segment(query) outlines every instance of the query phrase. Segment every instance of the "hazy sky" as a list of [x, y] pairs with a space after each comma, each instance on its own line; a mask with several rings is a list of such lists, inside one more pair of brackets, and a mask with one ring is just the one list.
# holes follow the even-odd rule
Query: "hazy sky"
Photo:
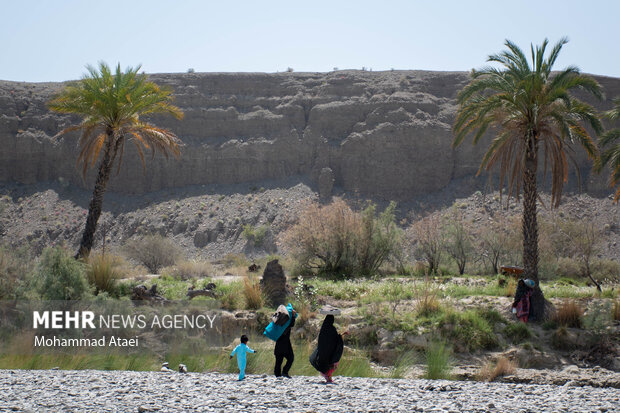
[[192, 67], [196, 72], [245, 71], [269, 72], [284, 71], [289, 67], [297, 71], [330, 71], [334, 68], [385, 70], [391, 69], [468, 70], [484, 66], [488, 55], [502, 50], [504, 39], [509, 38], [528, 51], [530, 43], [540, 44], [546, 36], [553, 44], [564, 35], [571, 40], [563, 49], [556, 68], [576, 64], [583, 72], [620, 77], [620, 0], [509, 1], [493, 0], [433, 1], [359, 0], [355, 1], [321, 0], [306, 1], [174, 0], [103, 0], [97, 1], [59, 0], [2, 0], [3, 19], [0, 28], [0, 79], [22, 81], [57, 81], [81, 78], [85, 65], [105, 61], [112, 65], [120, 62], [123, 67], [141, 64], [146, 73], [185, 72]]

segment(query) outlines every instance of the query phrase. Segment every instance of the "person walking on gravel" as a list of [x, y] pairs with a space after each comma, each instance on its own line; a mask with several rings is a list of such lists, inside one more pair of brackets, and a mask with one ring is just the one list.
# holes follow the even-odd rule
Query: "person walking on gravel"
[[[290, 378], [289, 372], [294, 360], [294, 354], [290, 338], [291, 329], [295, 324], [296, 315], [294, 311], [293, 312], [290, 323], [279, 338], [276, 341], [274, 351], [275, 361], [274, 374], [277, 378], [283, 376], [287, 378]], [[284, 359], [287, 361], [282, 369], [282, 364]]]
[[245, 378], [246, 360], [246, 353], [248, 352], [252, 353], [256, 353], [256, 351], [247, 346], [248, 338], [246, 335], [241, 335], [241, 343], [235, 347], [235, 348], [231, 353], [229, 358], [232, 359], [236, 353], [238, 366], [240, 371], [238, 380], [241, 381]]
[[[319, 334], [317, 347], [310, 357], [310, 362], [321, 374], [325, 379], [327, 383], [333, 383], [332, 376], [337, 367], [343, 352], [343, 340], [342, 335], [338, 333], [334, 325], [334, 315], [328, 314], [325, 318], [321, 327]], [[348, 334], [348, 331], [343, 334]]]

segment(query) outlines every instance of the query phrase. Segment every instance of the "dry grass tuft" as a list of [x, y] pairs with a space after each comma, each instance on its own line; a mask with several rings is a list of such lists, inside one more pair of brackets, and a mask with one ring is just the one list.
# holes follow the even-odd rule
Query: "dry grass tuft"
[[577, 301], [573, 300], [565, 300], [556, 310], [555, 314], [553, 316], [553, 320], [560, 325], [567, 327], [580, 328], [582, 324], [583, 314], [584, 316], [584, 311]]
[[243, 280], [243, 295], [245, 299], [246, 309], [250, 309], [254, 310], [262, 308], [265, 302], [264, 296], [260, 287], [260, 283], [257, 277], [251, 277], [246, 275]]
[[416, 303], [416, 310], [419, 316], [427, 316], [437, 312], [440, 310], [440, 302], [438, 296], [439, 289], [427, 276], [424, 281], [419, 287], [417, 284], [414, 288], [415, 294], [414, 299]]
[[516, 370], [516, 366], [514, 362], [505, 357], [500, 357], [494, 366], [492, 363], [486, 363], [478, 374], [477, 376], [478, 380], [483, 381], [494, 381], [496, 378], [508, 375], [514, 374]]
[[116, 281], [122, 277], [121, 267], [125, 264], [125, 261], [119, 257], [108, 254], [92, 254], [88, 257], [87, 276], [90, 284], [96, 287], [96, 293], [103, 292], [114, 293], [116, 285]]

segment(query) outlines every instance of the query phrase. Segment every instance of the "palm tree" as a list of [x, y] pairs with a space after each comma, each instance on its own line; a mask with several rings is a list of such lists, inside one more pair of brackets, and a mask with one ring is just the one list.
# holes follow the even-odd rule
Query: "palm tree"
[[148, 81], [145, 74], [137, 74], [141, 67], [129, 68], [123, 73], [118, 64], [115, 73], [103, 62], [99, 66], [99, 70], [91, 66], [87, 66], [88, 72], [79, 82], [67, 86], [48, 104], [50, 109], [57, 112], [80, 115], [83, 119], [80, 124], [62, 130], [57, 136], [73, 131], [82, 131], [79, 141], [80, 152], [77, 161], [81, 165], [84, 178], [88, 169], [93, 166], [102, 153], [98, 173], [81, 242], [76, 258], [87, 257], [92, 249], [97, 223], [101, 213], [103, 198], [114, 162], [118, 156], [118, 169], [120, 169], [125, 144], [128, 140], [134, 143], [144, 166], [144, 153], [143, 148], [161, 152], [167, 157], [170, 152], [177, 158], [180, 154], [180, 147], [182, 143], [175, 134], [167, 130], [156, 127], [141, 120], [139, 116], [157, 113], [169, 113], [179, 119], [183, 116], [182, 111], [170, 103], [172, 99], [171, 91], [162, 89], [153, 82]]
[[[484, 169], [489, 170], [498, 163], [500, 171], [500, 188], [508, 183], [509, 197], [514, 195], [518, 198], [523, 189], [523, 261], [525, 275], [537, 283], [532, 299], [532, 311], [536, 318], [543, 315], [545, 302], [538, 280], [537, 176], [539, 161], [543, 161], [544, 173], [550, 164], [552, 185], [551, 192], [551, 207], [559, 206], [563, 186], [568, 176], [568, 158], [574, 161], [571, 144], [578, 142], [590, 158], [597, 156], [597, 148], [585, 125], [589, 125], [597, 133], [601, 131], [601, 124], [593, 108], [569, 94], [575, 90], [583, 90], [601, 99], [601, 88], [595, 80], [580, 73], [578, 68], [570, 66], [556, 73], [551, 73], [554, 64], [567, 38], [562, 38], [551, 50], [550, 54], [545, 59], [545, 53], [548, 43], [547, 38], [540, 47], [531, 46], [532, 67], [520, 48], [508, 40], [504, 44], [509, 49], [490, 56], [487, 61], [500, 64], [502, 68], [490, 67], [472, 71], [472, 80], [458, 95], [459, 108], [454, 126], [455, 136], [452, 147], [460, 145], [468, 134], [473, 134], [473, 143], [477, 144], [489, 128], [495, 129], [497, 134], [483, 158], [478, 174]], [[542, 159], [538, 156], [541, 148], [545, 151]]]
[[[616, 190], [615, 195], [615, 203], [620, 199], [620, 128], [616, 128], [608, 131], [601, 138], [600, 142], [601, 148], [610, 147], [603, 151], [600, 158], [597, 162], [596, 168], [600, 171], [605, 165], [610, 164], [612, 170], [610, 178], [610, 186]], [[620, 97], [617, 97], [614, 101], [615, 107], [606, 113], [606, 117], [612, 120], [616, 120], [620, 119]]]

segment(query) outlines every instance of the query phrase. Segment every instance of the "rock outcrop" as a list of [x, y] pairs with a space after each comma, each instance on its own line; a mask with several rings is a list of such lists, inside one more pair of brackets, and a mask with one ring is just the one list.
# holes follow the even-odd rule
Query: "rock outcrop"
[[261, 289], [266, 296], [267, 296], [272, 307], [276, 308], [280, 305], [285, 303], [286, 298], [289, 293], [286, 277], [284, 273], [283, 268], [279, 263], [277, 259], [275, 259], [267, 263], [260, 283]]
[[[149, 159], [145, 173], [136, 154], [129, 145], [120, 173], [110, 183], [110, 190], [131, 193], [143, 193], [167, 188], [198, 184], [227, 184], [253, 182], [299, 176], [319, 185], [321, 171], [331, 168], [335, 187], [388, 199], [399, 199], [440, 190], [452, 182], [464, 185], [480, 184], [485, 179], [468, 180], [477, 170], [486, 145], [471, 146], [468, 142], [455, 149], [451, 148], [456, 93], [469, 81], [466, 72], [393, 71], [385, 72], [337, 71], [328, 73], [215, 73], [157, 74], [150, 77], [159, 84], [173, 89], [177, 104], [185, 113], [184, 121], [158, 116], [152, 119], [158, 125], [173, 130], [185, 143], [180, 160]], [[91, 182], [84, 183], [75, 166], [77, 153], [75, 135], [53, 139], [59, 131], [75, 122], [77, 118], [51, 113], [45, 103], [62, 87], [63, 83], [38, 83], [0, 82], [0, 181], [27, 183], [60, 180], [65, 183], [91, 188]], [[607, 192], [603, 178], [591, 178], [585, 157], [577, 153], [577, 159], [590, 192]], [[620, 95], [620, 78], [597, 77], [609, 98], [598, 106], [609, 109], [611, 98]], [[210, 234], [196, 240], [201, 244]]]

